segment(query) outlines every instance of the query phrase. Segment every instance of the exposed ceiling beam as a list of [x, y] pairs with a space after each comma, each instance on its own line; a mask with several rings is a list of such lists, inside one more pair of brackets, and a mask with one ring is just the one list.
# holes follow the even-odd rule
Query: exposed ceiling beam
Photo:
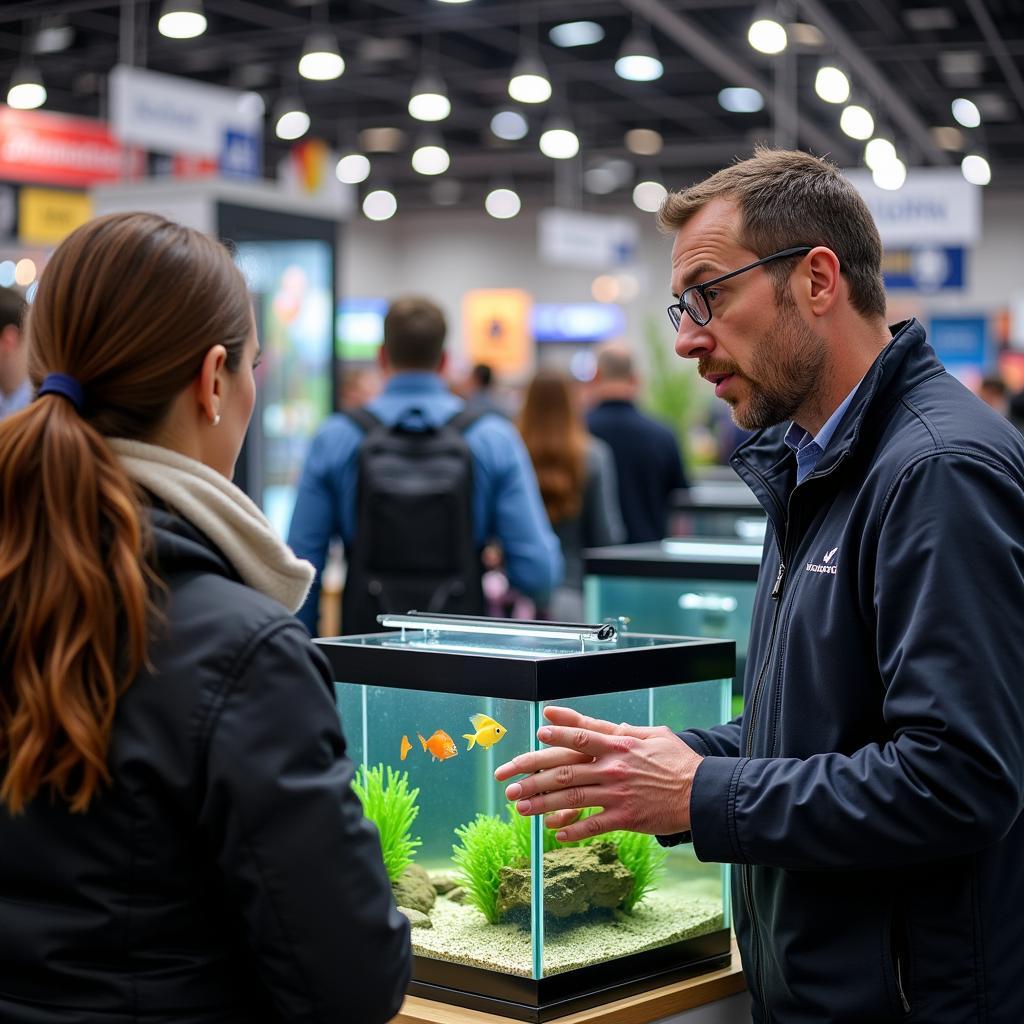
[[659, 0], [622, 0], [624, 6], [643, 17], [707, 67], [721, 76], [727, 84], [750, 87], [760, 91], [766, 105], [776, 118], [794, 119], [800, 135], [806, 143], [822, 154], [828, 154], [838, 163], [849, 163], [852, 158], [846, 145], [822, 129], [813, 121], [787, 101], [776, 96], [776, 91], [754, 68], [734, 55], [712, 37], [690, 17], [669, 9]]
[[883, 104], [892, 121], [914, 142], [924, 158], [935, 164], [944, 165], [950, 162], [948, 155], [935, 144], [927, 125], [893, 85], [865, 55], [857, 44], [828, 11], [822, 0], [798, 0], [804, 15], [823, 32], [855, 77], [875, 98], [876, 102]]
[[1006, 80], [1020, 108], [1024, 113], [1024, 80], [1009, 53], [985, 5], [978, 0], [965, 0], [971, 12]]

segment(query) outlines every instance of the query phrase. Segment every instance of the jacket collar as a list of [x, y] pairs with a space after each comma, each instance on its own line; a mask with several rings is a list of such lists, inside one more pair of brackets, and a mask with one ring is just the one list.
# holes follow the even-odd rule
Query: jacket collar
[[[877, 357], [865, 376], [809, 480], [825, 475], [859, 447], [870, 410], [872, 423], [884, 420], [883, 413], [903, 395], [928, 378], [943, 372], [943, 367], [926, 339], [925, 330], [918, 320], [912, 319], [890, 327], [893, 338]], [[736, 450], [730, 462], [751, 488], [774, 521], [784, 519], [789, 494], [795, 485], [795, 459], [783, 440], [789, 423], [783, 423], [756, 433]]]

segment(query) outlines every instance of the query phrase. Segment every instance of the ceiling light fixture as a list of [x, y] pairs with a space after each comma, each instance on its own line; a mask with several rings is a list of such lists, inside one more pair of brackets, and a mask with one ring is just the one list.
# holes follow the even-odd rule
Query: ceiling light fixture
[[815, 80], [815, 90], [817, 94], [823, 101], [835, 104], [846, 103], [850, 95], [850, 82], [848, 77], [841, 68], [829, 63], [823, 65], [818, 69]]
[[844, 108], [840, 118], [840, 126], [844, 133], [850, 137], [859, 140], [868, 140], [874, 132], [874, 119], [870, 112], [863, 106], [852, 104]]
[[721, 90], [718, 94], [718, 100], [722, 108], [730, 112], [743, 113], [756, 113], [764, 108], [764, 99], [762, 95], [757, 89], [746, 87], [728, 87]]
[[569, 121], [563, 118], [553, 118], [547, 122], [544, 130], [539, 139], [539, 146], [543, 154], [553, 159], [570, 159], [578, 153], [580, 146], [579, 139], [573, 130]]
[[440, 76], [432, 72], [425, 72], [414, 82], [410, 99], [408, 103], [408, 111], [411, 116], [420, 121], [435, 122], [443, 120], [449, 116], [451, 108], [445, 85]]
[[555, 45], [566, 48], [589, 45], [596, 43], [602, 40], [605, 34], [603, 29], [598, 23], [591, 21], [576, 21], [556, 25], [549, 30], [549, 38]]
[[874, 168], [872, 172], [872, 180], [877, 187], [885, 190], [894, 191], [902, 187], [906, 179], [907, 171], [905, 164], [894, 155], [893, 159]]
[[614, 67], [619, 77], [631, 81], [655, 81], [663, 75], [664, 69], [653, 41], [650, 37], [634, 31], [624, 40]]
[[387, 189], [377, 189], [368, 193], [363, 200], [362, 209], [365, 216], [372, 221], [384, 221], [390, 219], [397, 211], [397, 200], [394, 194]]
[[441, 174], [448, 170], [450, 163], [450, 157], [440, 138], [432, 137], [423, 140], [413, 153], [411, 159], [411, 165], [416, 172], [423, 175], [430, 176]]
[[345, 71], [345, 62], [340, 53], [336, 38], [332, 33], [319, 31], [309, 35], [306, 40], [298, 66], [299, 73], [309, 80], [325, 81], [337, 79]]
[[552, 89], [545, 66], [536, 53], [526, 53], [518, 59], [512, 69], [508, 86], [508, 95], [517, 102], [534, 104], [545, 102], [550, 98]]
[[336, 165], [335, 173], [338, 180], [347, 184], [358, 184], [365, 180], [369, 175], [371, 168], [370, 160], [364, 155], [356, 152], [349, 152], [341, 156]]
[[491, 131], [496, 137], [508, 141], [516, 141], [525, 137], [528, 132], [528, 123], [525, 117], [518, 111], [506, 109], [496, 112], [490, 122]]
[[287, 141], [293, 141], [305, 135], [310, 126], [310, 118], [301, 101], [296, 97], [288, 97], [278, 102], [274, 111], [275, 132], [278, 138]]
[[667, 195], [667, 190], [661, 183], [651, 180], [638, 183], [634, 188], [632, 197], [635, 205], [642, 211], [652, 213], [657, 212]]
[[971, 100], [962, 97], [952, 100], [951, 109], [954, 119], [962, 126], [968, 128], [975, 128], [981, 125], [981, 116], [977, 105]]
[[201, 0], [165, 0], [158, 22], [158, 31], [167, 38], [184, 39], [194, 38], [201, 35], [206, 31], [207, 23]]
[[972, 184], [981, 186], [988, 185], [991, 180], [991, 170], [989, 162], [982, 156], [976, 153], [966, 155], [961, 162], [961, 170], [965, 179]]
[[636, 128], [626, 132], [624, 138], [625, 144], [628, 150], [637, 155], [651, 156], [660, 153], [663, 147], [663, 137], [659, 132], [652, 129]]
[[785, 27], [774, 17], [763, 16], [755, 18], [748, 31], [748, 42], [757, 51], [771, 55], [777, 54], [785, 50], [787, 45], [787, 35]]
[[514, 189], [507, 187], [499, 187], [491, 190], [485, 198], [485, 210], [492, 217], [496, 219], [511, 219], [518, 215], [522, 205], [520, 197]]
[[877, 137], [872, 139], [866, 144], [864, 154], [865, 163], [873, 171], [898, 159], [895, 147], [891, 141], [882, 137]]
[[7, 104], [12, 108], [24, 110], [36, 109], [46, 103], [47, 93], [40, 74], [37, 70], [27, 65], [22, 65], [13, 72], [7, 96]]

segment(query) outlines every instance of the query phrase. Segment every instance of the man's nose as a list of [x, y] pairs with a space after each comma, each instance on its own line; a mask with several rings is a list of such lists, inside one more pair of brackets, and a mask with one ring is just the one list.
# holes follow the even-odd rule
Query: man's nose
[[681, 358], [698, 358], [703, 355], [710, 354], [715, 347], [715, 342], [709, 330], [709, 325], [700, 326], [695, 323], [690, 316], [684, 313], [677, 334], [675, 345], [675, 351]]

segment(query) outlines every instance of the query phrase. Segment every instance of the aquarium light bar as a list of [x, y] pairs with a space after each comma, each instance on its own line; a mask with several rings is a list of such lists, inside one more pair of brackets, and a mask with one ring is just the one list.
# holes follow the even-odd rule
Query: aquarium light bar
[[615, 627], [609, 624], [585, 624], [505, 620], [496, 620], [484, 617], [431, 615], [410, 613], [405, 615], [389, 614], [376, 616], [378, 623], [386, 627], [408, 629], [431, 630], [441, 632], [454, 632], [582, 641], [614, 641], [618, 635]]

